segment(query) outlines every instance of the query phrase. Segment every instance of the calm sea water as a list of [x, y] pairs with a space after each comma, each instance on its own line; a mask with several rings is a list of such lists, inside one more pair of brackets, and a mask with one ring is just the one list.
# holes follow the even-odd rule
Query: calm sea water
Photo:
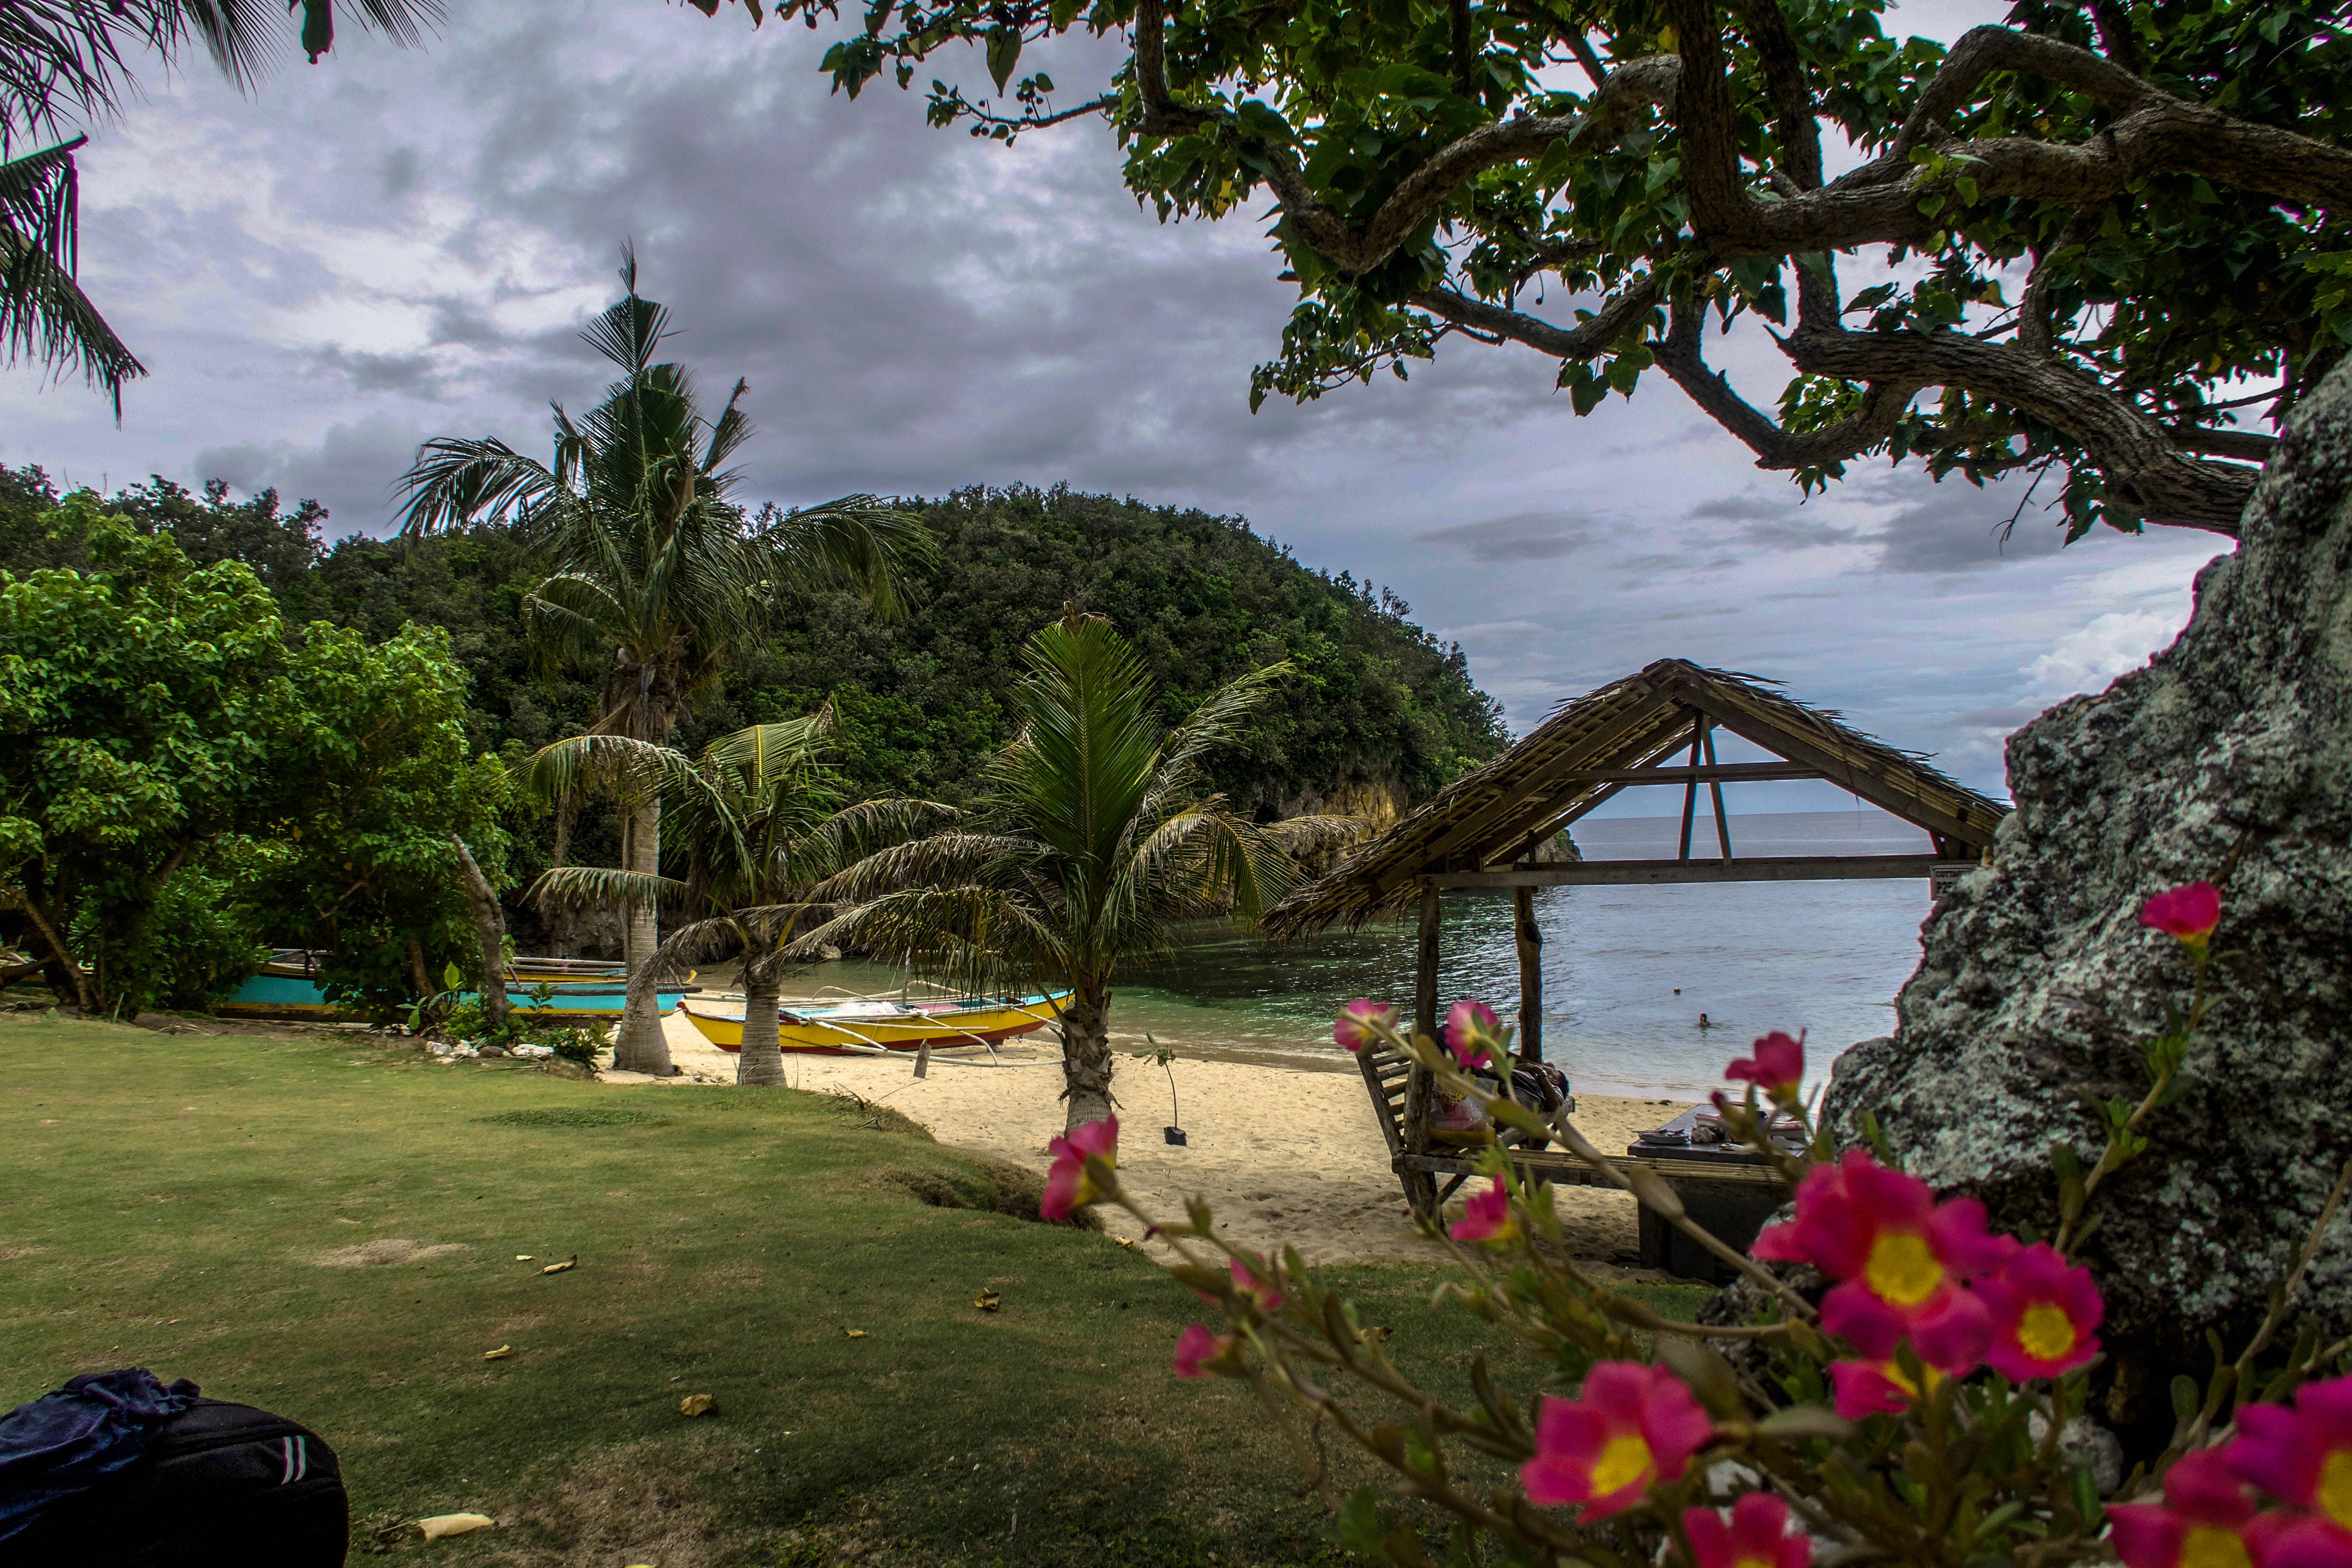
[[[1925, 879], [1540, 889], [1535, 900], [1544, 939], [1544, 1053], [1587, 1092], [1685, 1099], [1718, 1086], [1722, 1066], [1767, 1029], [1809, 1030], [1811, 1078], [1819, 1081], [1837, 1051], [1893, 1027], [1892, 998], [1916, 964], [1928, 898]], [[1224, 929], [1199, 931], [1173, 960], [1139, 973], [1115, 992], [1114, 1042], [1142, 1050], [1147, 1034], [1183, 1054], [1328, 1069], [1349, 1066], [1329, 1039], [1330, 1020], [1340, 1004], [1362, 994], [1412, 1004], [1412, 931], [1386, 925], [1274, 950]], [[1508, 893], [1447, 896], [1442, 933], [1441, 1005], [1463, 995], [1485, 998], [1512, 1022], [1517, 986]], [[1927, 853], [1925, 834], [1867, 807], [1861, 812], [1779, 814], [1733, 818], [1733, 847], [1742, 856]], [[1589, 859], [1673, 858], [1679, 818], [1620, 818], [1580, 822], [1575, 835]], [[869, 991], [896, 987], [898, 972], [855, 962], [813, 967], [803, 984]], [[1702, 815], [1693, 854], [1714, 852], [1712, 826]]]

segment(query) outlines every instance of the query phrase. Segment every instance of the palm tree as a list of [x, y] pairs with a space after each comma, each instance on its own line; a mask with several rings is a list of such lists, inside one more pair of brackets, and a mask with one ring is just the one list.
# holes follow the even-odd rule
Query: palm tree
[[1354, 836], [1355, 818], [1310, 816], [1256, 826], [1207, 789], [1202, 765], [1208, 752], [1235, 740], [1287, 662], [1255, 670], [1211, 695], [1173, 731], [1155, 721], [1156, 692], [1139, 656], [1105, 619], [1072, 611], [1028, 640], [1025, 678], [1013, 696], [1021, 728], [992, 764], [983, 801], [970, 825], [881, 850], [816, 887], [813, 900], [854, 900], [859, 906], [817, 928], [795, 946], [841, 942], [925, 963], [968, 985], [1051, 978], [1074, 993], [1062, 1017], [1067, 1128], [1099, 1120], [1111, 1112], [1108, 1017], [1113, 983], [1123, 965], [1169, 951], [1179, 922], [1227, 912], [1251, 922], [1297, 879], [1290, 850]]
[[658, 977], [727, 955], [741, 957], [747, 1012], [737, 1081], [749, 1085], [782, 1086], [778, 1010], [785, 947], [807, 912], [806, 889], [879, 844], [896, 841], [954, 813], [932, 803], [891, 798], [843, 806], [843, 780], [820, 759], [833, 724], [829, 708], [808, 719], [747, 728], [712, 742], [694, 761], [672, 749], [623, 735], [582, 735], [554, 743], [532, 756], [522, 772], [526, 784], [544, 798], [562, 799], [602, 776], [635, 774], [644, 788], [672, 804], [661, 821], [673, 872], [666, 877], [621, 868], [560, 867], [544, 873], [531, 896], [545, 902], [626, 900], [642, 907], [667, 904], [694, 916], [631, 975], [631, 1004], [650, 1006]]
[[[407, 495], [402, 531], [414, 535], [485, 522], [505, 522], [548, 558], [553, 573], [522, 604], [527, 631], [551, 662], [604, 666], [604, 680], [592, 731], [665, 746], [682, 714], [715, 682], [731, 656], [763, 635], [772, 601], [784, 586], [844, 585], [856, 589], [885, 617], [902, 612], [906, 568], [929, 554], [929, 539], [918, 522], [862, 494], [792, 513], [765, 509], [749, 522], [730, 498], [740, 476], [726, 466], [753, 433], [740, 406], [748, 384], [740, 380], [716, 418], [705, 418], [688, 370], [654, 358], [670, 330], [667, 309], [637, 294], [635, 255], [624, 251], [625, 297], [591, 323], [582, 336], [624, 373], [599, 405], [577, 421], [556, 405], [552, 462], [545, 465], [491, 437], [427, 441], [402, 482]], [[623, 868], [648, 878], [658, 872], [659, 795], [616, 773], [623, 815]], [[634, 1006], [625, 1015], [615, 1049], [618, 1066], [666, 1075], [670, 1066], [656, 1016]], [[658, 945], [656, 907], [641, 899], [628, 904], [625, 955], [634, 973]]]
[[[136, 85], [131, 61], [146, 54], [168, 73], [197, 41], [239, 89], [251, 89], [267, 67], [268, 40], [280, 15], [300, 14], [300, 44], [314, 63], [333, 44], [334, 0], [305, 0], [282, 7], [268, 0], [6, 0], [0, 4], [0, 340], [10, 365], [26, 357], [62, 375], [76, 371], [112, 397], [119, 420], [122, 383], [147, 373], [77, 283], [78, 175], [73, 154], [88, 138], [74, 136], [21, 156], [9, 156], [22, 139], [57, 135], [61, 123], [89, 122], [111, 117]], [[357, 5], [362, 26], [404, 46], [417, 44], [444, 16], [443, 0], [346, 0]]]

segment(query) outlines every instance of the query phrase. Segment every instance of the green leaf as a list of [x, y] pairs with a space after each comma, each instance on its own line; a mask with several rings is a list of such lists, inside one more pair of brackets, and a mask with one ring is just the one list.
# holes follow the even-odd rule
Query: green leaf
[[1023, 40], [1019, 28], [1000, 25], [988, 31], [985, 47], [987, 68], [1000, 94], [1003, 91], [1017, 65], [1023, 47]]
[[2200, 1392], [2195, 1381], [2185, 1374], [2179, 1374], [2172, 1379], [2169, 1387], [2171, 1405], [2177, 1419], [2183, 1422], [2192, 1420], [2201, 1406]]
[[443, 976], [445, 991], [455, 992], [460, 989], [463, 980], [463, 973], [457, 964], [453, 962], [446, 965]]

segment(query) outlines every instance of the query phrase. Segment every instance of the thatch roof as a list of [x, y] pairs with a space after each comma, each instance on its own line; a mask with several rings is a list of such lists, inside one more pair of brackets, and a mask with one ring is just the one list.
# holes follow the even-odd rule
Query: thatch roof
[[[1963, 786], [1915, 753], [1894, 748], [1842, 722], [1838, 714], [1798, 703], [1761, 679], [1666, 658], [1566, 704], [1500, 757], [1455, 782], [1267, 913], [1265, 930], [1277, 938], [1301, 935], [1340, 921], [1351, 927], [1404, 912], [1417, 900], [1421, 877], [1530, 865], [1537, 847], [1633, 781], [1592, 776], [1660, 766], [1691, 747], [1696, 725], [1704, 719], [1789, 761], [1778, 777], [1821, 776], [1930, 833], [1937, 856], [1974, 858], [1987, 847], [2008, 808]], [[1749, 776], [1773, 771], [1751, 765]]]

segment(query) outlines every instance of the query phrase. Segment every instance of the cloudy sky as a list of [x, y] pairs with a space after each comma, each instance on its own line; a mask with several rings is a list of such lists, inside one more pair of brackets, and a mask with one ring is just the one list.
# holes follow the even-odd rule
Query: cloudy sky
[[[83, 282], [154, 374], [129, 392], [120, 429], [101, 398], [21, 370], [0, 376], [0, 462], [41, 464], [70, 482], [119, 485], [151, 474], [320, 498], [341, 531], [387, 528], [390, 485], [425, 437], [490, 433], [538, 451], [551, 399], [590, 404], [605, 376], [575, 329], [614, 295], [618, 247], [634, 239], [645, 292], [671, 304], [688, 331], [676, 346], [719, 395], [740, 374], [761, 436], [748, 453], [751, 496], [795, 504], [856, 489], [917, 496], [972, 484], [1055, 483], [1241, 514], [1309, 565], [1393, 585], [1423, 623], [1467, 648], [1474, 673], [1523, 731], [1558, 701], [1666, 655], [1768, 675], [1999, 795], [2001, 737], [2040, 707], [2137, 666], [2186, 622], [2191, 577], [2222, 542], [2184, 530], [2095, 537], [2063, 552], [2040, 496], [2002, 543], [2015, 497], [1872, 468], [1807, 502], [1660, 380], [1580, 421], [1552, 387], [1555, 365], [1525, 350], [1453, 343], [1412, 379], [1249, 413], [1248, 369], [1274, 353], [1293, 296], [1253, 218], [1163, 227], [1123, 189], [1108, 133], [1084, 121], [1005, 149], [923, 127], [919, 98], [876, 88], [856, 102], [829, 96], [814, 65], [828, 37], [643, 0], [450, 0], [451, 26], [430, 51], [406, 55], [353, 36], [321, 66], [288, 63], [246, 100], [199, 66], [98, 132], [82, 158]], [[1788, 372], [1767, 345], [1735, 342], [1722, 359], [1753, 398], [1771, 401]], [[1993, 12], [1967, 0], [1914, 0], [1895, 26], [1943, 38]], [[1831, 804], [1784, 784], [1753, 787], [1748, 810]], [[1085, 58], [1050, 62], [1066, 86], [1087, 79]]]

